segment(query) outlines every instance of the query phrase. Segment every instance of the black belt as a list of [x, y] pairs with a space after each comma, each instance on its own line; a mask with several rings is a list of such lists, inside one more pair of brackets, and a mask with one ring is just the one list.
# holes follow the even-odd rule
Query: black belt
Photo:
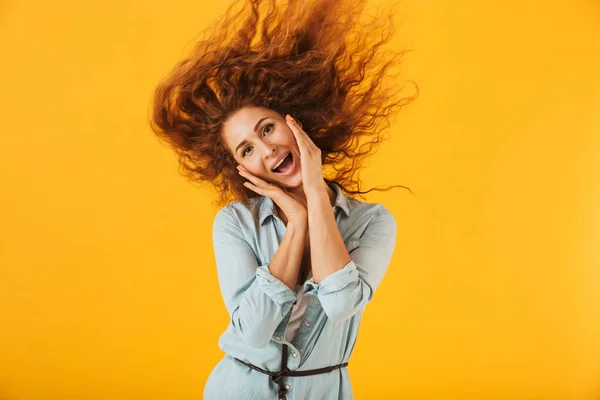
[[245, 365], [255, 370], [271, 376], [273, 381], [278, 384], [278, 400], [286, 400], [287, 389], [285, 388], [284, 381], [284, 377], [289, 376], [302, 376], [313, 375], [331, 372], [332, 371], [347, 366], [347, 362], [333, 366], [315, 369], [299, 371], [292, 371], [287, 368], [288, 344], [282, 344], [282, 351], [281, 370], [277, 372], [273, 372], [262, 369], [251, 364], [236, 358], [235, 359]]

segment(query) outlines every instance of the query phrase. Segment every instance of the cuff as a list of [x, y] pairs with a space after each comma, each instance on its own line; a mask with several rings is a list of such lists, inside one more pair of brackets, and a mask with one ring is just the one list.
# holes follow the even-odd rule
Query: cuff
[[256, 271], [259, 286], [267, 296], [269, 296], [274, 302], [280, 306], [287, 302], [295, 302], [297, 298], [295, 293], [286, 285], [280, 280], [271, 274], [267, 264], [258, 267]]
[[304, 285], [304, 294], [326, 294], [339, 291], [343, 289], [358, 278], [358, 272], [357, 267], [353, 260], [350, 260], [343, 268], [325, 277], [320, 284], [314, 283], [314, 278], [311, 277]]

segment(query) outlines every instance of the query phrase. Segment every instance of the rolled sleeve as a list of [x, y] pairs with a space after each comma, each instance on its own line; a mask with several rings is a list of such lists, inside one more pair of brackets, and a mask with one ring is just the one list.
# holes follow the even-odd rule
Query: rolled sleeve
[[320, 284], [315, 284], [313, 277], [305, 283], [305, 294], [310, 292], [323, 294], [333, 293], [342, 290], [357, 279], [359, 275], [356, 264], [352, 260], [344, 266], [344, 268], [325, 277]]
[[287, 314], [292, 305], [292, 303], [296, 301], [297, 297], [295, 293], [283, 282], [271, 274], [267, 264], [258, 267], [256, 274], [259, 282], [259, 286], [265, 294], [273, 300], [277, 304], [282, 307], [283, 315]]
[[397, 230], [395, 217], [382, 205], [376, 215], [372, 218], [358, 242], [358, 246], [349, 252], [351, 259], [343, 268], [327, 276], [317, 285], [312, 278], [304, 284], [304, 293], [317, 296], [327, 316], [337, 322], [341, 322], [353, 316], [371, 301], [377, 288], [382, 280], [390, 263], [395, 245]]

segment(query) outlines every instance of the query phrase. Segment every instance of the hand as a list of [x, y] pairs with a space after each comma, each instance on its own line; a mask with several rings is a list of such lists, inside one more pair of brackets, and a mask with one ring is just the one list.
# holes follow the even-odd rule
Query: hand
[[268, 183], [254, 175], [241, 165], [237, 166], [239, 174], [251, 182], [244, 182], [244, 186], [250, 189], [260, 195], [269, 197], [274, 201], [285, 214], [288, 221], [304, 223], [307, 227], [308, 219], [307, 205], [305, 200], [299, 195], [289, 192], [287, 189]]
[[319, 147], [315, 145], [313, 141], [297, 122], [288, 114], [286, 117], [286, 121], [294, 135], [298, 145], [301, 154], [301, 164], [303, 187], [305, 194], [308, 194], [310, 190], [320, 189], [325, 185], [325, 181], [323, 177], [321, 157], [321, 151]]

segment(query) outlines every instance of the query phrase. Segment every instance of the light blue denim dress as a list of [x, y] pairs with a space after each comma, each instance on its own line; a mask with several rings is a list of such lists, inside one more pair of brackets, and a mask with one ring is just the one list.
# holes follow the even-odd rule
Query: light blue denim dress
[[[269, 265], [287, 229], [277, 214], [273, 200], [265, 196], [234, 202], [219, 210], [213, 222], [213, 244], [221, 293], [231, 322], [217, 343], [225, 354], [210, 373], [204, 388], [204, 400], [278, 399], [277, 385], [270, 377], [239, 362], [236, 358], [268, 371], [280, 371], [283, 342], [289, 345], [287, 367], [291, 370], [305, 370], [321, 368], [348, 362], [356, 342], [360, 321], [366, 304], [370, 302], [390, 263], [396, 240], [396, 222], [394, 216], [382, 204], [364, 202], [345, 195], [336, 183], [327, 182], [337, 195], [333, 209], [336, 222], [352, 261], [316, 285], [312, 277], [304, 283], [303, 293], [309, 300], [303, 319], [292, 341], [286, 342], [284, 334], [297, 298], [296, 293], [269, 272]], [[324, 374], [285, 378], [288, 400], [348, 400], [354, 398], [347, 366]]]

